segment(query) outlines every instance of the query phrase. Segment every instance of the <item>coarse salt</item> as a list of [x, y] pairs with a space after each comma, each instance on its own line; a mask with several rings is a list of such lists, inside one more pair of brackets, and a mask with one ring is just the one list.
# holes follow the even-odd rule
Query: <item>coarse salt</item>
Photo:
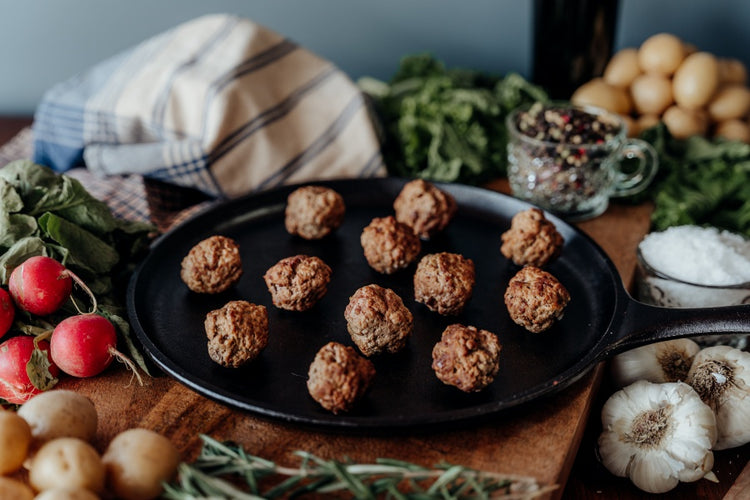
[[648, 234], [639, 245], [642, 256], [649, 266], [662, 273], [682, 281], [703, 285], [722, 286], [750, 283], [750, 241], [743, 236], [712, 227], [703, 227], [686, 225], [670, 227], [663, 231]]

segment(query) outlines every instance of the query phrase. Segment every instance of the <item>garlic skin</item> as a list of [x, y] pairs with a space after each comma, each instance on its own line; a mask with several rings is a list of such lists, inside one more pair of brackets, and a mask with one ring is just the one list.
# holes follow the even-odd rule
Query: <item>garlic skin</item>
[[696, 481], [710, 472], [714, 461], [712, 449], [717, 434], [714, 413], [705, 405], [692, 387], [682, 382], [656, 384], [642, 380], [630, 385], [612, 395], [602, 407], [603, 431], [598, 441], [600, 455], [603, 463], [608, 470], [619, 477], [627, 477], [641, 490], [652, 493], [662, 493], [673, 489], [680, 481], [687, 482]]
[[714, 450], [722, 450], [742, 445], [750, 441], [750, 353], [728, 346], [715, 346], [702, 349], [696, 356], [687, 377], [686, 382], [692, 386], [701, 398], [715, 412], [718, 434], [718, 439], [714, 446]]
[[700, 350], [700, 346], [692, 340], [687, 338], [680, 338], [650, 344], [635, 348], [617, 355], [610, 360], [610, 369], [615, 384], [621, 388], [640, 380], [646, 380], [655, 383], [685, 381], [694, 357]]

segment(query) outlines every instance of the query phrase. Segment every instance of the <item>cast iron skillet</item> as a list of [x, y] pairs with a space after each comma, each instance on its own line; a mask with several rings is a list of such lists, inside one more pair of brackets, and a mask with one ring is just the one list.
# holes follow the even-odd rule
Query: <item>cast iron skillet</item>
[[[443, 234], [423, 244], [422, 254], [443, 251], [460, 253], [474, 261], [478, 273], [474, 293], [465, 311], [457, 317], [441, 317], [413, 300], [412, 276], [416, 264], [392, 276], [379, 275], [366, 264], [359, 241], [361, 231], [373, 218], [393, 214], [392, 203], [406, 181], [399, 179], [320, 181], [342, 194], [347, 206], [346, 220], [336, 233], [320, 241], [307, 241], [287, 234], [283, 222], [286, 197], [297, 185], [260, 193], [212, 206], [158, 239], [130, 282], [127, 299], [129, 318], [146, 351], [165, 372], [192, 389], [219, 402], [273, 419], [341, 431], [447, 426], [496, 413], [558, 391], [570, 385], [600, 361], [622, 350], [662, 339], [718, 332], [750, 332], [750, 306], [687, 310], [651, 307], [631, 299], [611, 261], [591, 239], [575, 228], [549, 215], [566, 240], [561, 256], [546, 268], [569, 289], [572, 297], [562, 320], [545, 333], [533, 334], [512, 323], [502, 300], [507, 283], [519, 268], [499, 254], [502, 232], [508, 229], [512, 215], [531, 206], [513, 198], [484, 189], [460, 185], [437, 184], [456, 198], [459, 208], [455, 218]], [[373, 357], [377, 373], [371, 390], [350, 413], [334, 415], [321, 408], [306, 392], [307, 369], [319, 347], [332, 340], [353, 346], [342, 314], [354, 290], [371, 282], [397, 291], [414, 315], [415, 329], [406, 349], [397, 354]], [[446, 326], [454, 322], [471, 325], [497, 333], [502, 345], [500, 371], [494, 382], [481, 393], [467, 394], [441, 383], [431, 370], [431, 351]], [[265, 305], [269, 310], [270, 343], [258, 359], [239, 369], [226, 369], [209, 360], [203, 324], [206, 313], [238, 298]], [[297, 254], [318, 255], [332, 267], [333, 275], [327, 295], [309, 312], [290, 312], [274, 308], [262, 277], [266, 270], [282, 258]], [[191, 293], [179, 277], [180, 261], [198, 241], [218, 233], [239, 241], [245, 273], [235, 288], [215, 296]]]

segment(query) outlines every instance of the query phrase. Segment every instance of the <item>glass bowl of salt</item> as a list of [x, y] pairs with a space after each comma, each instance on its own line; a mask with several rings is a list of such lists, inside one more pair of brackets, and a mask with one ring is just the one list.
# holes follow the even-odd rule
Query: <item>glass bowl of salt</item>
[[[649, 233], [640, 243], [637, 250], [636, 298], [645, 303], [667, 307], [710, 307], [730, 305], [750, 304], [750, 241], [741, 235], [711, 227], [685, 225], [670, 227], [663, 231]], [[748, 335], [714, 335], [694, 338], [700, 345], [729, 345], [744, 349], [748, 343]]]

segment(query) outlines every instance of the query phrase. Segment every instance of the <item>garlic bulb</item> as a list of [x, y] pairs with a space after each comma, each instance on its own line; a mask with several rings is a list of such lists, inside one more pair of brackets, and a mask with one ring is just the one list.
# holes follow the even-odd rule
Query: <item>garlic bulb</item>
[[641, 380], [630, 385], [612, 395], [603, 406], [602, 413], [603, 431], [598, 442], [601, 459], [606, 468], [615, 475], [629, 478], [639, 488], [650, 493], [660, 493], [672, 490], [680, 481], [689, 482], [697, 480], [709, 473], [713, 465], [712, 446], [716, 438], [716, 427], [714, 414], [689, 385], [682, 382], [656, 384]]
[[701, 398], [715, 413], [718, 435], [714, 450], [721, 450], [741, 445], [750, 441], [750, 353], [728, 346], [714, 346], [705, 348], [697, 354], [686, 380], [696, 391]]
[[654, 343], [629, 350], [613, 357], [610, 363], [610, 367], [615, 384], [619, 387], [627, 386], [638, 380], [645, 380], [656, 383], [684, 381], [695, 356], [701, 348], [697, 343], [687, 338], [680, 338]]

